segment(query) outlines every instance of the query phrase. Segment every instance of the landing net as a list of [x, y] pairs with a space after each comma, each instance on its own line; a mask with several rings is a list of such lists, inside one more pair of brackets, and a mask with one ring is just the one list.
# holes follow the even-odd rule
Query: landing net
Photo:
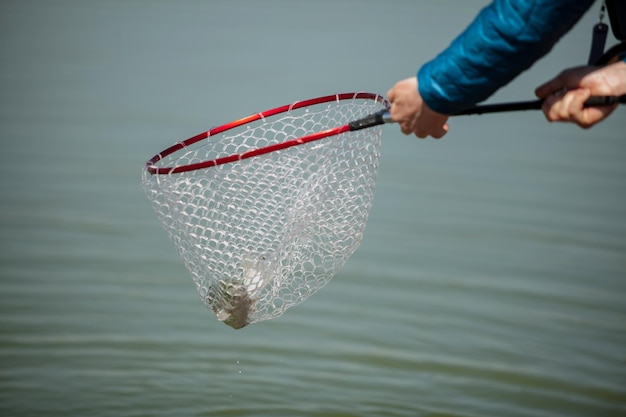
[[273, 149], [294, 139], [343, 125], [384, 108], [384, 100], [375, 94], [351, 93], [318, 98], [271, 110], [219, 127], [173, 146], [152, 158], [143, 171], [142, 185], [160, 220], [193, 278], [202, 300], [218, 319], [234, 328], [280, 316], [289, 308], [302, 302], [328, 283], [355, 251], [361, 242], [373, 199], [379, 157], [382, 130], [380, 126], [341, 134], [248, 157], [243, 156], [260, 149]]

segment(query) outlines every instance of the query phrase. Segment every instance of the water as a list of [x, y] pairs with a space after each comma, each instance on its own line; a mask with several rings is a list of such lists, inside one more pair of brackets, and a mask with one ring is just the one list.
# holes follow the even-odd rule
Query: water
[[[282, 317], [234, 331], [218, 321], [203, 306], [188, 275], [138, 186], [140, 169], [146, 159], [171, 143], [235, 118], [300, 99], [337, 92], [363, 90], [384, 93], [398, 79], [407, 76], [449, 42], [485, 2], [370, 2], [330, 1], [298, 3], [275, 0], [264, 2], [3, 2], [1, 8], [0, 129], [0, 414], [4, 416], [565, 416], [609, 416], [626, 414], [626, 163], [624, 108], [588, 132], [569, 125], [551, 125], [535, 112], [452, 119], [450, 133], [442, 141], [407, 139], [393, 126], [385, 127], [381, 168], [373, 211], [360, 249], [327, 287]], [[534, 87], [563, 68], [585, 61], [595, 8], [543, 61], [495, 96], [493, 101], [530, 99]]]

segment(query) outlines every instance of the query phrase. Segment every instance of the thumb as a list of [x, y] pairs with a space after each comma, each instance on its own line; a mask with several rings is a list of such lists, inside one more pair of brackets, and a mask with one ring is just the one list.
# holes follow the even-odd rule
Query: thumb
[[618, 105], [613, 105], [594, 107], [585, 107], [585, 102], [591, 95], [590, 91], [586, 89], [581, 89], [572, 92], [574, 96], [571, 102], [570, 109], [570, 116], [572, 121], [573, 121], [581, 127], [586, 129], [593, 126], [607, 117]]

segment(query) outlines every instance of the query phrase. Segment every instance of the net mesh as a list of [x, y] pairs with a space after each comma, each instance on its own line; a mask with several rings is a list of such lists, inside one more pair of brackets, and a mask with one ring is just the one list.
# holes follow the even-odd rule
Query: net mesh
[[[382, 128], [378, 127], [350, 132], [235, 162], [187, 172], [168, 174], [151, 174], [144, 168], [142, 185], [160, 220], [192, 276], [203, 302], [222, 321], [234, 328], [279, 316], [289, 307], [299, 304], [329, 282], [360, 244], [373, 199], [379, 157]], [[176, 167], [214, 159], [274, 144], [349, 123], [383, 108], [383, 104], [373, 99], [351, 99], [319, 104], [270, 117], [209, 137], [194, 146], [186, 147], [158, 161], [155, 166]]]

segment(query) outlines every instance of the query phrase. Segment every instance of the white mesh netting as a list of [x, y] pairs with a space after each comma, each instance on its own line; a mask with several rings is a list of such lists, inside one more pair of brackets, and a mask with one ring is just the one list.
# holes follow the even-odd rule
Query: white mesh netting
[[[239, 161], [187, 172], [168, 174], [151, 174], [145, 168], [141, 183], [159, 218], [192, 276], [202, 300], [220, 320], [234, 328], [279, 316], [288, 308], [302, 302], [326, 284], [356, 250], [361, 241], [373, 199], [379, 157], [382, 127], [371, 128], [342, 134]], [[176, 167], [236, 154], [343, 125], [384, 108], [382, 102], [371, 99], [350, 99], [333, 101], [279, 114], [207, 138], [193, 146], [185, 147], [155, 163], [155, 167]]]

